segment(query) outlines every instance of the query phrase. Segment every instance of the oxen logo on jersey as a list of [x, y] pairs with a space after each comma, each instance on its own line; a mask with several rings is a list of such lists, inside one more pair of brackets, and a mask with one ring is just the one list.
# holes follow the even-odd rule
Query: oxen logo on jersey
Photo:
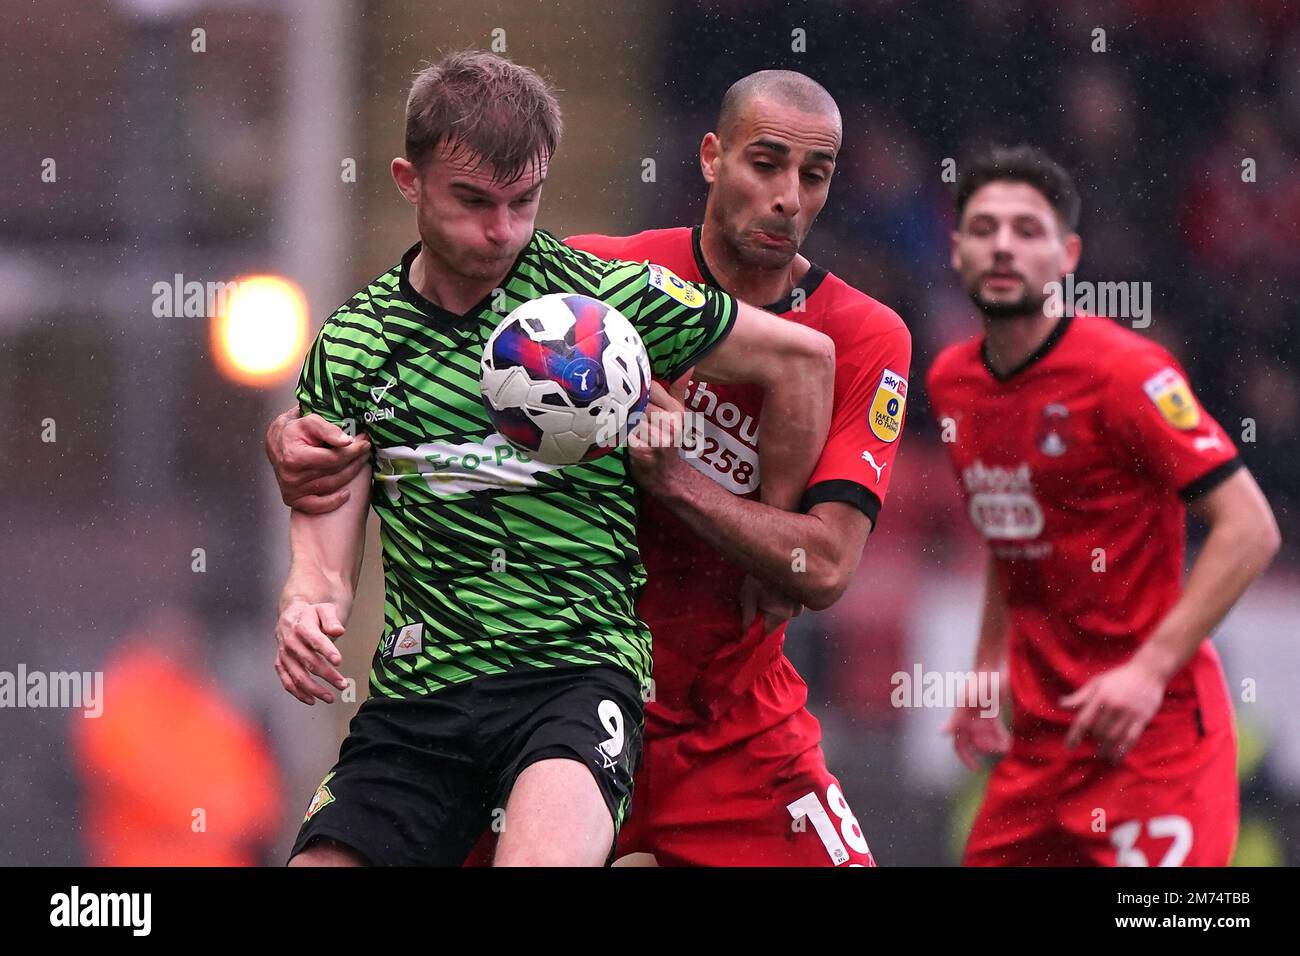
[[1143, 383], [1144, 391], [1170, 425], [1179, 430], [1190, 430], [1196, 428], [1200, 421], [1200, 410], [1185, 379], [1173, 367], [1166, 367]]
[[889, 369], [885, 368], [868, 413], [869, 425], [874, 435], [882, 441], [889, 442], [896, 440], [901, 429], [907, 391], [907, 379]]
[[396, 378], [390, 378], [383, 386], [370, 387], [369, 392], [376, 409], [366, 411], [362, 414], [365, 421], [372, 424], [385, 419], [390, 419], [394, 417], [394, 409], [390, 407], [384, 408], [378, 407], [388, 392], [396, 383]]
[[962, 480], [969, 496], [969, 514], [973, 524], [987, 538], [997, 540], [1023, 540], [1037, 538], [1044, 528], [1044, 514], [1033, 492], [1030, 466], [1024, 463], [1015, 468], [988, 466], [977, 460], [962, 471]]
[[697, 288], [684, 282], [670, 270], [660, 265], [648, 263], [648, 277], [649, 285], [660, 290], [679, 303], [689, 308], [701, 308], [705, 303], [705, 297]]
[[1059, 457], [1065, 453], [1067, 447], [1064, 435], [1068, 426], [1069, 410], [1061, 403], [1050, 403], [1043, 409], [1043, 419], [1038, 439], [1038, 447], [1043, 454], [1049, 457]]

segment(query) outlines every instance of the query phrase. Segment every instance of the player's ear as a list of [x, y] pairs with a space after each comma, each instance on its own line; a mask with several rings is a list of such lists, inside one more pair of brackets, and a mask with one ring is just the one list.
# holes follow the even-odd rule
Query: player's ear
[[413, 204], [417, 203], [420, 190], [419, 173], [414, 164], [402, 157], [397, 157], [392, 160], [391, 167], [391, 174], [399, 190], [407, 201]]
[[1072, 232], [1065, 236], [1063, 243], [1065, 251], [1064, 273], [1074, 273], [1081, 257], [1082, 241], [1079, 234]]
[[716, 166], [721, 154], [720, 140], [714, 132], [708, 132], [701, 141], [699, 156], [702, 175], [707, 183], [712, 184], [716, 178]]
[[950, 234], [950, 265], [955, 270], [960, 271], [960, 258], [958, 252], [960, 234], [958, 230], [954, 229]]

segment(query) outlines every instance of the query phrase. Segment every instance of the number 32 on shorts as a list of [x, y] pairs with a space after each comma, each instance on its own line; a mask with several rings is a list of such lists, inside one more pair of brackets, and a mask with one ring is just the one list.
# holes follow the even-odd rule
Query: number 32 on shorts
[[858, 821], [853, 814], [838, 785], [831, 783], [826, 791], [826, 803], [838, 821], [838, 830], [816, 792], [810, 792], [786, 806], [794, 821], [792, 827], [802, 831], [805, 818], [811, 822], [815, 831], [823, 843], [834, 865], [839, 865], [849, 860], [849, 854], [845, 847], [846, 842], [856, 853], [869, 854], [869, 847]]

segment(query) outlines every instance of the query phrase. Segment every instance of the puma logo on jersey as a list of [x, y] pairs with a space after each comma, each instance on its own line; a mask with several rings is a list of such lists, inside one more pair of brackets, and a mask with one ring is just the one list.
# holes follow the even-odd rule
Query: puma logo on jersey
[[1223, 446], [1218, 434], [1208, 436], [1199, 436], [1194, 439], [1194, 450], [1198, 452], [1219, 449]]
[[877, 464], [872, 454], [869, 450], [862, 451], [862, 460], [866, 461], [876, 472], [876, 484], [880, 482], [883, 470], [888, 463], [881, 464]]

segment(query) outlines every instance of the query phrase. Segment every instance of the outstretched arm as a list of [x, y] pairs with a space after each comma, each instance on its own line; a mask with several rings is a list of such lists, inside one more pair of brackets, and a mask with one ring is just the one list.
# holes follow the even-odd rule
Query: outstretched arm
[[[757, 445], [761, 462], [757, 473], [760, 502], [737, 497], [676, 456], [644, 452], [634, 456], [638, 480], [730, 560], [769, 586], [768, 595], [778, 591], [799, 604], [820, 610], [834, 603], [843, 593], [856, 570], [892, 476], [906, 401], [906, 373], [910, 359], [910, 335], [897, 317], [887, 313], [877, 317], [861, 316], [862, 322], [882, 320], [887, 330], [864, 338], [849, 338], [846, 354], [833, 372], [834, 410], [828, 442], [814, 450], [782, 451], [774, 447], [764, 418]], [[790, 320], [774, 320], [784, 331], [802, 329]], [[707, 361], [696, 370], [696, 378], [708, 377]]]
[[1280, 547], [1280, 534], [1269, 504], [1248, 470], [1241, 468], [1191, 505], [1191, 510], [1209, 524], [1209, 534], [1193, 566], [1181, 596], [1129, 662], [1093, 678], [1062, 701], [1064, 706], [1080, 709], [1065, 740], [1070, 747], [1078, 744], [1087, 732], [1099, 740], [1103, 755], [1117, 760], [1135, 744], [1161, 704], [1168, 680], [1191, 660], [1201, 642], [1210, 635], [1249, 586], [1265, 569]]
[[285, 689], [306, 704], [313, 705], [317, 697], [331, 704], [335, 698], [328, 688], [313, 678], [318, 677], [343, 690], [347, 682], [336, 669], [342, 658], [333, 642], [343, 634], [352, 608], [362, 560], [370, 474], [368, 470], [358, 473], [345, 488], [349, 495], [339, 508], [321, 515], [291, 511], [290, 528], [291, 556], [290, 570], [281, 595], [276, 630], [277, 650], [275, 668]]
[[[999, 757], [1008, 751], [1011, 741], [1010, 733], [999, 715], [1001, 699], [993, 713], [987, 713], [975, 702], [979, 700], [978, 692], [968, 692], [965, 698], [967, 705], [958, 707], [944, 727], [944, 732], [952, 735], [955, 752], [969, 770], [978, 771], [982, 760]], [[983, 607], [975, 657], [975, 675], [977, 682], [981, 673], [997, 674], [999, 698], [1008, 698], [1007, 688], [1003, 685], [1007, 672], [1008, 615], [1005, 595], [997, 574], [996, 559], [989, 553], [986, 560]]]
[[[873, 523], [856, 507], [836, 500], [815, 505], [807, 514], [797, 513], [734, 495], [680, 458], [675, 448], [633, 449], [636, 476], [643, 489], [657, 497], [728, 560], [810, 608], [820, 611], [840, 598], [859, 562]], [[760, 439], [760, 455], [766, 438]], [[765, 473], [761, 489], [768, 484]]]

